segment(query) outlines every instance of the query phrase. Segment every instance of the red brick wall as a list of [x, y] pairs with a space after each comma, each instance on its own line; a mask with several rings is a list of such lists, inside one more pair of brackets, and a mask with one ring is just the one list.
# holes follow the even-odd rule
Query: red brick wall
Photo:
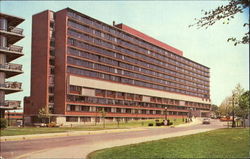
[[67, 84], [66, 69], [66, 56], [67, 44], [66, 46], [67, 40], [67, 19], [66, 14], [67, 16], [67, 10], [65, 9], [58, 12], [56, 12], [55, 27], [56, 28], [55, 37], [56, 42], [55, 47], [56, 50], [55, 55], [55, 105], [54, 109], [56, 114], [65, 114], [66, 108], [66, 93], [67, 87], [66, 82]]
[[32, 112], [32, 114], [37, 114], [39, 109], [46, 106], [48, 103], [48, 77], [49, 69], [48, 65], [49, 59], [49, 18], [49, 11], [47, 10], [45, 11], [32, 16], [32, 45], [31, 76], [31, 103], [29, 112]]

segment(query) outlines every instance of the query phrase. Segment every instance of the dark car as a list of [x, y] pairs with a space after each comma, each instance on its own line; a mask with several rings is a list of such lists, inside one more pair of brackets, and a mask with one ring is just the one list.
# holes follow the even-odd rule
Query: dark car
[[210, 119], [208, 118], [204, 118], [202, 123], [205, 124], [210, 124]]

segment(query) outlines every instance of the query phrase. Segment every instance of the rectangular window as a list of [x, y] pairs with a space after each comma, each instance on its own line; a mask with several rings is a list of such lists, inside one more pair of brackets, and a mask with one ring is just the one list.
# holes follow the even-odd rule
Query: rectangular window
[[80, 122], [91, 122], [91, 117], [80, 117]]
[[78, 117], [67, 116], [66, 118], [66, 122], [78, 122]]

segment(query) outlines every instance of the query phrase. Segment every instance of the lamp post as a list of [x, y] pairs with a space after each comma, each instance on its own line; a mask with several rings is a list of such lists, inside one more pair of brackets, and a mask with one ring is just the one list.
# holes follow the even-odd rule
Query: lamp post
[[191, 119], [191, 112], [193, 109], [194, 108], [189, 108], [189, 119]]
[[232, 112], [233, 110], [232, 114], [233, 116], [232, 123], [232, 127], [235, 127], [235, 119], [234, 121], [235, 116], [234, 105], [234, 101], [235, 95], [233, 91], [232, 102]]
[[168, 107], [165, 107], [165, 120], [167, 120], [167, 111]]

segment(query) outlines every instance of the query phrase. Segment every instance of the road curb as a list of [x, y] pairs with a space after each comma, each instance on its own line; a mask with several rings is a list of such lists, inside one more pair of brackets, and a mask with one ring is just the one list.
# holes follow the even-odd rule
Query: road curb
[[[29, 140], [36, 139], [40, 139], [58, 137], [75, 136], [86, 135], [90, 135], [106, 133], [116, 133], [123, 132], [136, 131], [140, 131], [145, 130], [151, 128], [156, 128], [154, 127], [137, 127], [139, 128], [121, 129], [110, 129], [106, 130], [88, 131], [75, 131], [56, 133], [37, 134], [29, 135], [25, 135], [7, 136], [1, 136], [0, 138], [0, 142], [15, 141]], [[182, 124], [174, 126], [166, 127], [156, 127], [159, 128], [167, 128], [182, 127], [186, 127], [194, 125], [201, 124], [201, 121], [194, 119], [193, 122]]]
[[144, 128], [135, 128], [131, 129], [113, 129], [107, 130], [89, 131], [73, 131], [69, 132], [53, 133], [40, 134], [26, 135], [7, 136], [4, 136], [0, 137], [0, 142], [15, 141], [27, 140], [36, 139], [48, 138], [59, 137], [72, 136], [89, 135], [99, 134], [108, 133], [117, 133], [122, 132], [137, 131], [141, 131], [146, 129]]

